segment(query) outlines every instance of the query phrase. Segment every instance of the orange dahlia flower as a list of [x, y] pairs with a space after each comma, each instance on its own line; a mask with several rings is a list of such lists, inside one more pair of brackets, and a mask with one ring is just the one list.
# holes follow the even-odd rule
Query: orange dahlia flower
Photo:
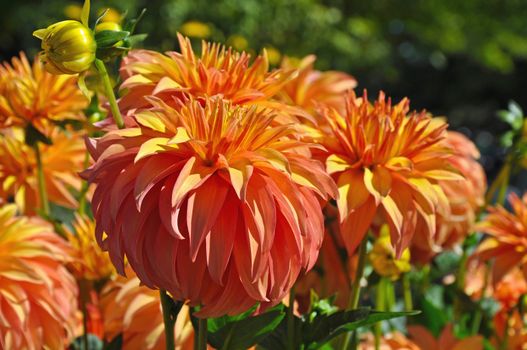
[[[140, 282], [131, 269], [126, 269], [128, 277], [117, 276], [107, 284], [102, 291], [100, 303], [104, 321], [105, 340], [109, 342], [121, 333], [123, 337], [123, 349], [132, 350], [165, 350], [165, 337], [162, 311], [158, 292], [140, 285]], [[184, 305], [177, 318], [175, 329], [175, 336], [176, 350], [191, 350], [193, 346], [193, 329], [190, 320], [189, 309]]]
[[[151, 98], [154, 109], [137, 111], [134, 116], [137, 127], [111, 131], [101, 138], [91, 140], [89, 150], [96, 162], [85, 174], [86, 178], [97, 185], [92, 202], [97, 225], [96, 236], [103, 248], [108, 250], [116, 269], [122, 274], [125, 255], [141, 281], [149, 287], [168, 290], [177, 300], [190, 300], [191, 305], [202, 305], [199, 315], [208, 316], [240, 313], [258, 302], [267, 305], [277, 304], [285, 296], [302, 270], [309, 270], [315, 262], [323, 239], [323, 219], [320, 201], [336, 194], [335, 185], [320, 163], [305, 156], [299, 150], [312, 146], [287, 138], [294, 130], [288, 126], [273, 126], [274, 113], [234, 105], [221, 99], [181, 102], [177, 110], [162, 102]], [[103, 241], [103, 231], [109, 236]]]
[[423, 350], [429, 348], [422, 348], [417, 345], [409, 339], [403, 334], [399, 332], [394, 332], [385, 335], [380, 339], [380, 343], [378, 349], [375, 345], [375, 340], [373, 334], [369, 333], [363, 338], [359, 344], [358, 349], [361, 350]]
[[427, 329], [419, 325], [408, 326], [408, 331], [411, 339], [417, 344], [420, 349], [433, 350], [484, 350], [483, 337], [478, 335], [470, 337], [460, 340], [455, 337], [453, 333], [453, 325], [449, 323], [443, 330], [437, 341], [434, 337]]
[[337, 201], [341, 226], [340, 231], [349, 253], [353, 253], [369, 229], [374, 224], [388, 223], [390, 229], [391, 241], [394, 246], [398, 257], [410, 243], [418, 223], [423, 222], [421, 235], [433, 236], [436, 230], [435, 213], [439, 204], [447, 202], [444, 192], [436, 181], [443, 180], [463, 179], [452, 168], [448, 161], [451, 151], [442, 141], [446, 136], [446, 124], [427, 115], [424, 111], [420, 113], [413, 112], [409, 114], [409, 103], [406, 98], [394, 106], [382, 93], [373, 104], [368, 102], [366, 91], [361, 99], [352, 92], [346, 98], [346, 113], [342, 114], [335, 109], [330, 107], [321, 110], [329, 125], [329, 130], [323, 127], [311, 136], [328, 150], [320, 156], [326, 163], [327, 170], [336, 181], [339, 189], [339, 197]]
[[478, 247], [473, 257], [485, 261], [494, 259], [492, 266], [493, 283], [497, 283], [516, 266], [522, 269], [523, 273], [527, 276], [527, 194], [525, 194], [521, 200], [515, 193], [511, 193], [508, 198], [510, 205], [514, 211], [510, 212], [500, 205], [488, 209], [489, 213], [485, 219], [476, 225], [476, 229], [481, 231], [489, 235]]
[[459, 180], [438, 182], [448, 199], [447, 207], [438, 207], [436, 218], [436, 230], [433, 237], [422, 237], [412, 241], [411, 251], [413, 260], [422, 263], [427, 263], [436, 255], [445, 249], [451, 249], [462, 242], [467, 235], [474, 230], [474, 225], [478, 211], [484, 205], [487, 186], [486, 177], [484, 170], [477, 160], [480, 155], [478, 150], [474, 144], [462, 134], [450, 131], [443, 142], [453, 150], [452, 156], [448, 160], [449, 165], [458, 170], [464, 178]]
[[76, 215], [75, 219], [72, 224], [74, 229], [72, 231], [68, 226], [64, 225], [64, 229], [66, 236], [72, 247], [72, 254], [73, 260], [68, 266], [73, 273], [77, 280], [85, 280], [94, 281], [104, 279], [110, 277], [115, 271], [107, 252], [102, 251], [95, 239], [95, 222], [87, 216]]
[[275, 108], [282, 112], [288, 108], [281, 103], [269, 101], [293, 75], [293, 70], [276, 70], [269, 73], [269, 63], [266, 53], [257, 57], [250, 63], [250, 55], [244, 52], [240, 53], [215, 43], [202, 42], [202, 48], [201, 57], [197, 57], [193, 50], [189, 39], [178, 34], [178, 38], [181, 52], [169, 52], [165, 55], [154, 51], [142, 50], [131, 51], [124, 60], [121, 70], [123, 81], [121, 88], [125, 94], [120, 100], [119, 105], [122, 111], [150, 106], [149, 96], [155, 96], [162, 99], [169, 104], [175, 104], [174, 98], [182, 98], [183, 93], [199, 98], [217, 96], [230, 101], [235, 105], [256, 103], [260, 105]]
[[42, 64], [37, 57], [31, 66], [23, 52], [19, 57], [14, 57], [9, 65], [8, 61], [0, 65], [0, 128], [11, 126], [19, 126], [24, 127], [30, 124], [46, 135], [51, 131], [53, 123], [69, 119], [80, 120], [84, 119], [82, 110], [88, 106], [88, 101], [77, 86], [77, 78], [69, 75], [55, 75], [45, 71]]
[[[524, 326], [527, 321], [525, 314], [522, 315], [517, 309], [509, 312], [504, 310], [495, 314], [493, 321], [496, 335], [491, 340], [491, 344], [497, 349], [503, 348], [509, 350], [527, 350], [527, 328]], [[506, 346], [502, 347], [503, 342], [506, 342]], [[504, 336], [507, 329], [507, 337]]]
[[[0, 203], [5, 203], [13, 199], [18, 206], [20, 211], [27, 214], [34, 214], [41, 205], [38, 190], [36, 158], [34, 150], [24, 142], [24, 130], [17, 128], [10, 128], [0, 131]], [[70, 192], [70, 189], [80, 190], [81, 180], [76, 173], [83, 169], [86, 149], [81, 135], [76, 132], [63, 132], [56, 128], [51, 132], [52, 145], [40, 145], [46, 190], [50, 201], [69, 208], [76, 208], [77, 202]]]
[[339, 111], [344, 112], [345, 108], [345, 99], [343, 94], [357, 86], [357, 82], [355, 78], [350, 75], [343, 72], [335, 71], [322, 72], [314, 69], [314, 63], [317, 57], [313, 55], [308, 55], [298, 62], [286, 57], [283, 61], [281, 67], [286, 70], [298, 69], [298, 75], [293, 79], [283, 86], [279, 98], [286, 103], [298, 106], [312, 113], [316, 110], [317, 105], [322, 104], [332, 107]]
[[53, 232], [51, 225], [38, 218], [16, 217], [16, 205], [6, 205], [0, 208], [0, 349], [26, 349], [30, 350], [51, 349], [64, 349], [71, 339], [76, 325], [77, 288], [74, 277], [66, 270], [63, 264], [68, 261], [69, 247], [66, 242]]

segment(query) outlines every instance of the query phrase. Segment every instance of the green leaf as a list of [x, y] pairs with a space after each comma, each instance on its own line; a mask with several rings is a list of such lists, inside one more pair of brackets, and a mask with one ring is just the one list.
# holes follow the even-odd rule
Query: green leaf
[[148, 34], [136, 34], [134, 35], [130, 35], [126, 40], [128, 44], [129, 47], [133, 48], [137, 46], [137, 45], [141, 43], [147, 38]]
[[95, 38], [97, 45], [97, 49], [104, 48], [109, 48], [116, 44], [120, 41], [125, 39], [129, 36], [130, 32], [126, 31], [118, 31], [104, 30], [95, 34]]
[[87, 27], [89, 26], [89, 22], [90, 6], [90, 0], [85, 0], [82, 10], [81, 15], [81, 22]]
[[[103, 350], [103, 346], [104, 346], [103, 342], [96, 336], [92, 334], [87, 334], [87, 349], [84, 346], [83, 337], [81, 336], [77, 337], [70, 345], [70, 349], [75, 350], [86, 350], [88, 349], [93, 350]], [[117, 347], [113, 349], [117, 350]]]
[[253, 346], [268, 336], [281, 323], [285, 316], [283, 305], [256, 316], [250, 316], [252, 310], [237, 316], [231, 317], [226, 316], [208, 320], [208, 340], [209, 344], [218, 349], [231, 350], [244, 350]]
[[103, 349], [106, 350], [122, 350], [123, 336], [124, 335], [120, 334], [119, 335], [112, 339], [113, 340], [109, 343], [105, 344]]
[[[421, 311], [395, 312], [391, 312], [371, 311], [367, 308], [347, 311], [341, 311], [327, 317], [319, 321], [323, 324], [319, 324], [316, 329], [308, 328], [307, 333], [308, 335], [310, 330], [314, 333], [304, 341], [307, 349], [319, 349], [321, 346], [337, 336], [344, 333], [354, 331], [361, 327], [369, 326], [379, 322], [399, 317], [417, 315]], [[306, 331], [303, 335], [306, 336]]]

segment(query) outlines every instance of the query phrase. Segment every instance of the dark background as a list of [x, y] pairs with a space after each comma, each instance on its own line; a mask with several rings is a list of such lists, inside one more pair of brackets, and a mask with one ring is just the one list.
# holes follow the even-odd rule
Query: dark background
[[[369, 1], [317, 0], [207, 0], [109, 0], [92, 2], [92, 21], [97, 11], [109, 6], [133, 18], [143, 7], [148, 9], [138, 28], [138, 32], [149, 33], [143, 46], [163, 51], [177, 49], [176, 32], [185, 30], [185, 22], [198, 21], [206, 31], [192, 39], [198, 44], [201, 36], [209, 40], [233, 43], [250, 51], [258, 52], [264, 47], [273, 48], [274, 56], [279, 54], [300, 57], [312, 53], [318, 55], [317, 67], [321, 69], [335, 69], [349, 72], [358, 79], [360, 89], [367, 88], [371, 98], [381, 89], [396, 100], [408, 95], [414, 109], [426, 109], [434, 114], [447, 116], [452, 128], [462, 131], [475, 141], [483, 154], [482, 162], [491, 178], [502, 163], [503, 150], [499, 145], [499, 136], [508, 129], [496, 116], [496, 111], [506, 108], [509, 100], [514, 100], [527, 111], [527, 0], [373, 0]], [[39, 41], [30, 35], [34, 29], [47, 26], [53, 22], [75, 16], [83, 3], [60, 0], [32, 1], [0, 0], [0, 59], [5, 60], [23, 50], [33, 56], [38, 50]], [[513, 183], [522, 187], [522, 176], [516, 175]]]

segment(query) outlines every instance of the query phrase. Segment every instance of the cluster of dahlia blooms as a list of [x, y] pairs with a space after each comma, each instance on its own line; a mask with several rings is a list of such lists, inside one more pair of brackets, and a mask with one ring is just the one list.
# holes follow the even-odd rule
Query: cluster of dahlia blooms
[[[96, 36], [88, 26], [87, 10], [80, 21], [63, 21], [34, 33], [42, 40], [43, 54], [31, 65], [24, 54], [0, 65], [0, 349], [62, 349], [70, 345], [86, 349], [95, 339], [109, 348], [138, 349], [205, 349], [207, 344], [238, 349], [241, 343], [270, 349], [263, 339], [274, 339], [274, 344], [288, 343], [288, 349], [313, 349], [348, 330], [328, 348], [389, 349], [479, 349], [493, 345], [503, 349], [520, 349], [527, 339], [523, 295], [527, 293], [527, 196], [509, 195], [512, 212], [502, 206], [490, 207], [484, 215], [486, 179], [477, 148], [466, 136], [448, 129], [447, 121], [424, 111], [413, 111], [407, 98], [395, 102], [381, 91], [374, 100], [356, 91], [357, 79], [344, 72], [315, 70], [315, 56], [287, 58], [277, 67], [271, 67], [265, 50], [255, 57], [215, 43], [203, 42], [198, 54], [190, 39], [178, 34], [179, 51], [163, 53], [149, 50], [125, 50], [116, 79], [121, 85], [112, 87], [103, 61], [99, 58], [101, 38], [114, 38], [127, 45], [120, 23], [99, 24]], [[431, 327], [424, 327], [436, 300], [427, 287], [441, 278], [429, 271], [453, 255], [458, 258], [456, 270], [440, 271], [442, 280], [460, 300]], [[356, 332], [356, 326], [403, 315], [389, 312], [411, 309], [423, 308], [425, 315], [416, 321]], [[90, 101], [84, 77], [99, 74], [107, 96]], [[497, 303], [497, 313], [483, 317], [483, 302], [490, 297]], [[261, 316], [277, 314], [281, 317], [248, 331], [246, 326], [261, 323]], [[93, 109], [107, 118], [91, 126]], [[474, 316], [464, 314], [463, 301], [473, 306]], [[355, 310], [362, 305], [375, 307], [377, 314], [366, 308]], [[472, 322], [471, 331], [463, 331], [468, 319]], [[72, 45], [76, 38], [84, 45]]]

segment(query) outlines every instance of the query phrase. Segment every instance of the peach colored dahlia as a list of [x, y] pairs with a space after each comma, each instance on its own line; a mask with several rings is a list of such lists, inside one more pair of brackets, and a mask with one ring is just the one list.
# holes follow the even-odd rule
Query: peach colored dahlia
[[150, 105], [148, 96], [156, 96], [171, 105], [176, 104], [175, 100], [183, 98], [183, 94], [187, 94], [199, 99], [215, 96], [231, 101], [233, 105], [255, 104], [276, 109], [285, 116], [291, 108], [276, 101], [269, 101], [292, 76], [295, 70], [275, 70], [270, 73], [268, 59], [266, 54], [257, 57], [251, 62], [251, 56], [244, 52], [240, 53], [216, 43], [208, 43], [203, 40], [201, 53], [199, 57], [194, 53], [189, 39], [177, 34], [181, 52], [168, 52], [164, 54], [147, 50], [139, 50], [131, 51], [123, 61], [121, 72], [123, 82], [121, 89], [124, 95], [119, 102], [120, 108], [124, 115], [128, 111], [146, 107]]
[[[158, 292], [141, 285], [139, 280], [131, 269], [126, 269], [128, 277], [117, 276], [105, 285], [101, 293], [100, 307], [102, 312], [104, 323], [104, 336], [106, 341], [110, 342], [121, 333], [123, 337], [123, 349], [132, 350], [165, 350], [165, 337], [162, 311]], [[184, 305], [177, 318], [175, 328], [175, 336], [176, 350], [191, 350], [193, 346], [193, 329], [190, 321], [189, 308]]]
[[[12, 200], [16, 203], [20, 211], [27, 214], [34, 214], [41, 205], [38, 190], [36, 156], [33, 148], [24, 143], [24, 131], [19, 128], [9, 128], [0, 131], [0, 203], [5, 203]], [[49, 200], [54, 203], [70, 208], [76, 208], [77, 201], [70, 191], [71, 189], [80, 190], [81, 180], [76, 173], [83, 169], [86, 149], [81, 135], [77, 132], [63, 132], [56, 128], [50, 134], [53, 145], [40, 145], [45, 182]]]
[[478, 247], [473, 257], [483, 261], [494, 259], [492, 266], [492, 280], [494, 284], [499, 282], [515, 267], [519, 267], [525, 276], [527, 276], [527, 194], [525, 194], [521, 200], [515, 193], [511, 193], [508, 198], [510, 204], [512, 208], [512, 212], [510, 212], [500, 205], [488, 209], [489, 213], [485, 219], [476, 225], [476, 229], [489, 235]]
[[112, 261], [120, 273], [124, 273], [123, 261], [126, 257], [142, 282], [152, 288], [166, 289], [178, 300], [189, 300], [191, 305], [202, 305], [200, 316], [213, 316], [238, 313], [246, 310], [256, 303], [271, 305], [278, 303], [287, 293], [302, 270], [309, 270], [316, 261], [323, 237], [323, 219], [320, 201], [336, 194], [335, 185], [320, 163], [297, 152], [312, 146], [287, 137], [294, 131], [290, 126], [273, 124], [274, 112], [238, 106], [221, 99], [191, 100], [179, 103], [176, 109], [155, 98], [151, 98], [154, 109], [137, 111], [133, 116], [137, 127], [110, 131], [104, 137], [90, 140], [89, 151], [96, 162], [85, 174], [86, 179], [97, 185], [92, 202], [97, 225], [95, 233], [101, 246], [109, 251]]
[[448, 163], [454, 168], [458, 170], [464, 178], [459, 180], [438, 182], [448, 199], [447, 207], [438, 207], [435, 234], [431, 237], [419, 237], [420, 239], [413, 240], [411, 248], [412, 260], [422, 263], [426, 263], [443, 250], [452, 248], [461, 243], [466, 236], [473, 231], [477, 213], [484, 204], [487, 185], [485, 172], [477, 160], [480, 155], [475, 145], [466, 137], [460, 133], [449, 131], [444, 142], [453, 149], [453, 155], [448, 159]]
[[64, 267], [64, 263], [68, 261], [69, 247], [66, 242], [53, 232], [51, 225], [38, 218], [16, 217], [16, 205], [4, 205], [0, 210], [0, 349], [25, 349], [29, 350], [52, 349], [64, 349], [72, 338], [76, 323], [75, 311], [77, 310], [77, 288], [74, 278]]
[[19, 57], [13, 57], [11, 63], [3, 62], [0, 66], [0, 128], [12, 126], [19, 126], [24, 127], [31, 124], [41, 132], [47, 135], [53, 128], [53, 123], [69, 119], [81, 120], [84, 118], [82, 110], [88, 106], [88, 101], [77, 86], [77, 77], [69, 75], [55, 75], [45, 71], [42, 64], [37, 57], [31, 66], [23, 52]]
[[406, 98], [394, 106], [381, 92], [376, 102], [368, 103], [366, 91], [361, 99], [352, 92], [347, 96], [345, 113], [341, 114], [334, 108], [326, 107], [321, 110], [331, 129], [321, 128], [313, 132], [311, 137], [326, 148], [327, 152], [318, 152], [321, 159], [325, 161], [327, 170], [336, 181], [339, 191], [338, 206], [340, 222], [340, 231], [349, 253], [353, 253], [371, 227], [386, 223], [390, 226], [391, 242], [394, 246], [398, 257], [408, 247], [418, 224], [422, 222], [420, 235], [434, 236], [436, 228], [436, 208], [447, 200], [443, 190], [437, 182], [441, 180], [457, 180], [462, 178], [448, 162], [452, 150], [442, 142], [446, 136], [446, 124], [429, 116], [424, 112], [409, 112], [409, 103]]
[[[297, 63], [292, 59], [286, 57], [283, 61], [281, 67], [286, 70], [298, 69], [298, 73], [295, 78], [285, 84], [282, 89], [279, 98], [286, 103], [301, 107], [307, 111], [314, 114], [317, 105], [324, 104], [344, 113], [345, 107], [345, 99], [343, 94], [357, 86], [357, 82], [355, 78], [346, 73], [337, 71], [330, 71], [322, 72], [314, 69], [314, 64], [317, 56], [312, 55], [308, 55]], [[325, 122], [320, 117], [320, 122]]]

